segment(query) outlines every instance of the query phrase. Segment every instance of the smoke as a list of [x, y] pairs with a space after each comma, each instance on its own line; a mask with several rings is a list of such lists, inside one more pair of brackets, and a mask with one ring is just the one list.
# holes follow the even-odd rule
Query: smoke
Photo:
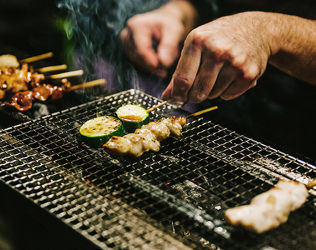
[[68, 0], [63, 0], [58, 3], [58, 7], [64, 9], [68, 9], [68, 18], [71, 24], [67, 26], [66, 33], [69, 38], [73, 37], [75, 45], [74, 53], [75, 57], [74, 62], [77, 68], [84, 69], [88, 81], [104, 77], [107, 81], [107, 88], [111, 91], [121, 91], [130, 87], [139, 88], [140, 76], [134, 68], [124, 57], [121, 44], [119, 37], [120, 32], [125, 26], [127, 20], [134, 15], [156, 9], [168, 1], [166, 0]]

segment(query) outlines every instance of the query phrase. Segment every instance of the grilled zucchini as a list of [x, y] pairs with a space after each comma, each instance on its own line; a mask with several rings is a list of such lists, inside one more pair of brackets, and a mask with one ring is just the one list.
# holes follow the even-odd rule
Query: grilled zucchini
[[138, 127], [139, 129], [142, 125], [150, 123], [149, 122], [149, 113], [143, 107], [136, 105], [131, 105], [125, 105], [119, 108], [116, 112], [117, 117], [120, 119], [123, 125], [124, 130], [128, 133], [134, 132]]
[[82, 125], [79, 130], [81, 141], [88, 145], [89, 146], [95, 148], [99, 148], [103, 146], [111, 137], [115, 135], [118, 136], [123, 136], [124, 132], [122, 124], [120, 120], [114, 117], [110, 116], [102, 116], [89, 120]]

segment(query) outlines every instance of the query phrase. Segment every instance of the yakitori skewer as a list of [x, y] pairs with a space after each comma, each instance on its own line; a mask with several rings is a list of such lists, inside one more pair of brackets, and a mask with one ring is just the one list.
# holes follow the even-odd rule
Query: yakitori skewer
[[[163, 118], [157, 122], [151, 122], [147, 124], [143, 125], [133, 133], [126, 134], [122, 137], [118, 136], [114, 136], [106, 142], [103, 146], [104, 150], [109, 153], [115, 155], [124, 155], [129, 154], [138, 157], [144, 153], [151, 150], [152, 151], [158, 152], [160, 148], [160, 142], [168, 137], [173, 134], [173, 135], [180, 136], [183, 127], [186, 123], [189, 116], [186, 117], [177, 117]], [[191, 115], [190, 116], [195, 116], [217, 109], [217, 106], [215, 106], [198, 112]]]
[[308, 190], [316, 186], [316, 178], [306, 185], [297, 181], [288, 181], [280, 180], [274, 187], [269, 190], [254, 197], [249, 204], [228, 209], [225, 212], [225, 216], [229, 223], [233, 225], [238, 225], [244, 228], [258, 233], [262, 233], [275, 228], [281, 224], [286, 222], [290, 213], [300, 208], [306, 201], [309, 195]]
[[79, 85], [71, 86], [69, 81], [66, 79], [62, 79], [63, 86], [55, 86], [48, 84], [40, 84], [36, 86], [31, 90], [20, 92], [17, 93], [10, 98], [10, 100], [3, 102], [7, 106], [12, 107], [20, 111], [26, 111], [32, 108], [32, 102], [35, 100], [45, 101], [50, 100], [54, 101], [58, 100], [62, 98], [64, 93], [67, 93], [76, 89], [86, 88], [99, 85], [105, 83], [105, 79], [101, 79]]
[[53, 53], [51, 52], [43, 54], [36, 56], [34, 56], [29, 58], [23, 59], [19, 61], [22, 64], [27, 63], [31, 63], [37, 61], [45, 59], [52, 57], [53, 57]]
[[67, 77], [81, 76], [84, 72], [81, 70], [72, 71], [64, 73], [51, 75], [50, 76], [46, 76], [40, 73], [34, 72], [33, 68], [27, 64], [23, 64], [20, 68], [14, 68], [10, 67], [6, 68], [0, 68], [0, 99], [4, 99], [7, 94], [14, 94], [21, 91], [31, 90], [32, 88], [37, 87], [41, 84], [46, 80], [51, 79], [63, 79]]

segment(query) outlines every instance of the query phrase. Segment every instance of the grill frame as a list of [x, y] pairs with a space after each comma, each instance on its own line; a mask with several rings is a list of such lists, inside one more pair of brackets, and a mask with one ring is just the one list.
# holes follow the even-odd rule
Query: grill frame
[[[306, 247], [314, 246], [312, 235], [316, 233], [314, 209], [315, 191], [310, 191], [311, 195], [305, 205], [291, 216], [289, 222], [272, 231], [261, 236], [232, 227], [222, 219], [225, 208], [248, 203], [254, 196], [271, 188], [279, 179], [296, 180], [306, 183], [316, 177], [315, 166], [309, 162], [299, 159], [201, 118], [193, 118], [185, 128], [181, 137], [177, 138], [173, 137], [163, 142], [160, 152], [156, 153], [149, 152], [138, 158], [128, 157], [113, 157], [100, 150], [92, 149], [78, 142], [77, 130], [84, 121], [103, 114], [114, 114], [117, 107], [128, 103], [139, 104], [147, 108], [161, 101], [138, 90], [129, 90], [52, 114], [37, 120], [27, 122], [0, 131], [0, 145], [4, 150], [1, 154], [0, 170], [1, 185], [16, 197], [17, 205], [23, 198], [28, 207], [34, 207], [37, 212], [31, 215], [43, 214], [44, 222], [56, 225], [56, 232], [61, 228], [75, 239], [79, 248], [91, 245], [96, 248], [106, 249], [110, 248], [127, 249], [148, 245], [149, 249], [173, 246], [177, 249], [191, 248], [230, 249], [266, 249], [270, 247], [285, 249], [302, 245]], [[189, 115], [186, 111], [165, 105], [151, 113], [151, 120], [156, 120], [173, 115]], [[304, 234], [311, 228], [312, 232], [306, 236], [293, 238], [283, 235], [290, 230], [302, 231], [302, 227], [296, 225], [300, 221], [307, 223], [303, 230]]]

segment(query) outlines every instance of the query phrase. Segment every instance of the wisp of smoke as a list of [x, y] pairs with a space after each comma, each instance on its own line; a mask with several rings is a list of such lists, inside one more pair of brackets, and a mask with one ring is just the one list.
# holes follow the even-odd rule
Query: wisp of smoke
[[71, 27], [74, 36], [76, 57], [75, 64], [84, 70], [87, 75], [88, 80], [100, 78], [106, 78], [107, 82], [107, 89], [114, 91], [121, 91], [127, 88], [127, 85], [132, 85], [133, 88], [138, 88], [139, 76], [134, 68], [124, 57], [121, 44], [119, 37], [120, 32], [125, 26], [127, 20], [131, 17], [137, 14], [146, 12], [157, 8], [167, 2], [167, 0], [63, 0], [58, 3], [58, 8], [68, 8], [68, 17], [72, 23]]

